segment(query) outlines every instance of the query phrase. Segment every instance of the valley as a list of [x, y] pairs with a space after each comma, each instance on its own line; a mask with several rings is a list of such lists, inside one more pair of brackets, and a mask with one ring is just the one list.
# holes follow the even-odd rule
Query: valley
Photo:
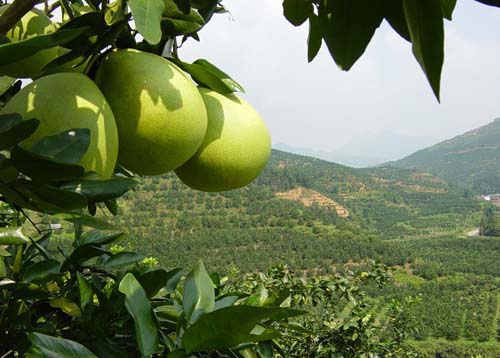
[[464, 351], [493, 358], [500, 349], [498, 331], [500, 325], [498, 317], [500, 290], [500, 239], [489, 237], [468, 237], [467, 233], [479, 225], [483, 203], [465, 189], [446, 182], [438, 177], [415, 170], [390, 167], [355, 169], [316, 159], [274, 150], [270, 162], [264, 172], [254, 183], [243, 189], [221, 193], [203, 193], [190, 190], [172, 175], [144, 178], [141, 185], [122, 199], [116, 224], [131, 233], [128, 245], [146, 255], [155, 257], [162, 266], [171, 268], [192, 265], [200, 256], [210, 270], [226, 273], [245, 273], [257, 270], [264, 272], [270, 266], [283, 264], [305, 275], [321, 275], [348, 269], [355, 270], [371, 259], [395, 268], [394, 283], [381, 290], [373, 288], [370, 292], [374, 298], [384, 301], [412, 296], [417, 301], [412, 310], [417, 328], [413, 345], [423, 352], [427, 349], [420, 342], [431, 342], [433, 347], [444, 347], [443, 352], [455, 352], [448, 357], [468, 357]]

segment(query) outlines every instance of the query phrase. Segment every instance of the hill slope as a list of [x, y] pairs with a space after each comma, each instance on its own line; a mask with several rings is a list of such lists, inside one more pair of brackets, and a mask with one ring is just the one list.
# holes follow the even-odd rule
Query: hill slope
[[[465, 231], [465, 227], [471, 226], [471, 214], [478, 211], [478, 201], [463, 197], [463, 192], [430, 175], [406, 169], [386, 168], [354, 169], [325, 161], [291, 154], [274, 150], [267, 168], [255, 182], [246, 188], [223, 193], [204, 193], [190, 190], [173, 175], [145, 178], [135, 191], [128, 194], [120, 203], [122, 212], [116, 219], [118, 224], [131, 232], [140, 251], [156, 256], [166, 265], [185, 265], [186, 258], [205, 257], [214, 268], [225, 271], [233, 261], [243, 270], [257, 267], [263, 269], [270, 264], [284, 261], [294, 267], [305, 269], [319, 267], [326, 269], [336, 262], [345, 262], [350, 259], [360, 260], [373, 254], [365, 240], [380, 240], [455, 233]], [[405, 261], [408, 254], [395, 252], [398, 262]]]
[[419, 170], [432, 173], [449, 182], [470, 188], [477, 193], [495, 193], [500, 192], [500, 118], [489, 124], [416, 152], [392, 164], [397, 167], [408, 168], [415, 168]]

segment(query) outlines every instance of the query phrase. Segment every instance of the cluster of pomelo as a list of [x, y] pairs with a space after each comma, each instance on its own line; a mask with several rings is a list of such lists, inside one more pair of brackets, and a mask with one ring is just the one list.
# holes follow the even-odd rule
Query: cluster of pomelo
[[[67, 68], [58, 73], [46, 75], [31, 82], [12, 98], [3, 109], [2, 113], [20, 113], [25, 119], [36, 118], [41, 122], [37, 131], [22, 144], [28, 147], [41, 138], [74, 128], [90, 128], [91, 140], [88, 151], [79, 163], [89, 172], [95, 172], [103, 178], [111, 176], [117, 163], [134, 172], [143, 175], [158, 175], [174, 170], [179, 178], [190, 187], [205, 191], [220, 191], [233, 189], [244, 186], [257, 177], [270, 157], [270, 139], [268, 130], [258, 113], [246, 102], [235, 95], [223, 95], [209, 89], [197, 87], [181, 69], [163, 57], [131, 49], [109, 52], [99, 65], [94, 80], [80, 73], [69, 73]], [[42, 51], [13, 65], [0, 67], [0, 74], [20, 78], [30, 78], [36, 76], [42, 68], [59, 55], [55, 49]], [[34, 9], [23, 18], [19, 25], [9, 32], [8, 36], [12, 42], [52, 31], [56, 28], [43, 12]]]

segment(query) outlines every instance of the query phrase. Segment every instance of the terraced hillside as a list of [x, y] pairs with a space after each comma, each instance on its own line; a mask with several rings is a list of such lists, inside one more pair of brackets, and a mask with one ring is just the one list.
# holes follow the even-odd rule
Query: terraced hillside
[[338, 245], [366, 247], [366, 240], [385, 240], [431, 235], [447, 235], [464, 232], [468, 227], [474, 227], [479, 205], [475, 200], [464, 196], [463, 192], [432, 176], [411, 170], [390, 168], [354, 169], [312, 158], [273, 151], [272, 159], [264, 172], [256, 182], [243, 189], [222, 193], [204, 193], [190, 190], [172, 175], [145, 179], [135, 192], [129, 193], [121, 203], [122, 214], [118, 216], [119, 224], [132, 233], [140, 249], [147, 253], [153, 253], [166, 264], [184, 264], [181, 259], [208, 255], [208, 259], [219, 269], [225, 270], [236, 261], [240, 269], [248, 270], [278, 262], [285, 256], [289, 265], [308, 270], [319, 267], [324, 269], [353, 257], [360, 257], [361, 251], [339, 250]]

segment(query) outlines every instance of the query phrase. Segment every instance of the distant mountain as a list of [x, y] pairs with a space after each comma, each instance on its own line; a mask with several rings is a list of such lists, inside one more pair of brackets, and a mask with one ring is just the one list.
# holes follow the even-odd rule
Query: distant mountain
[[500, 193], [500, 117], [489, 124], [467, 132], [463, 134], [416, 152], [400, 160], [390, 163], [394, 166], [404, 168], [412, 168], [431, 173], [451, 183], [471, 188], [475, 193]]
[[332, 151], [327, 151], [315, 150], [307, 148], [300, 148], [280, 143], [274, 145], [274, 148], [290, 153], [309, 156], [357, 168], [361, 168], [372, 167], [380, 164], [398, 159], [437, 142], [436, 139], [429, 137], [419, 137], [407, 136], [390, 132], [381, 132], [379, 133], [368, 133], [357, 135], [355, 139]]

